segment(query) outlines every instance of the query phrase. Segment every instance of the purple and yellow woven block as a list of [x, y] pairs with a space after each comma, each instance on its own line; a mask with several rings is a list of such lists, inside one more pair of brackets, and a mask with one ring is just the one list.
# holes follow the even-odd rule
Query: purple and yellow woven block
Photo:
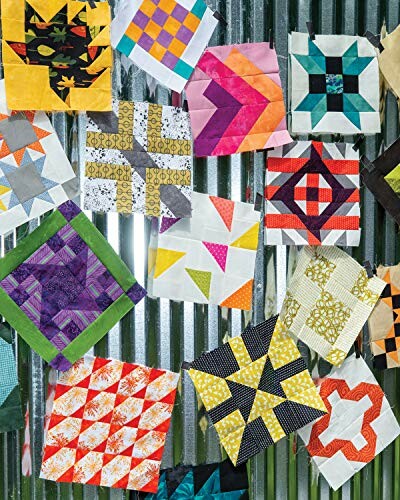
[[55, 368], [64, 371], [68, 369], [98, 341], [128, 312], [146, 295], [146, 291], [138, 284], [129, 270], [96, 228], [73, 202], [69, 201], [59, 207], [46, 221], [0, 261], [0, 312], [34, 350]]

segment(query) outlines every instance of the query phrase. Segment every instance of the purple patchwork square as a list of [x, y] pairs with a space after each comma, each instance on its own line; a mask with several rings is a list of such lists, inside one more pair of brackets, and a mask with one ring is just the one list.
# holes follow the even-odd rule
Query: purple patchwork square
[[182, 6], [179, 4], [177, 4], [171, 14], [172, 17], [181, 22], [183, 22], [186, 17], [188, 14], [188, 10], [187, 10]]
[[173, 69], [179, 60], [179, 58], [174, 55], [168, 51], [167, 51], [163, 57], [161, 61], [162, 63], [170, 69], [173, 70]]
[[166, 48], [168, 48], [170, 44], [173, 39], [173, 36], [164, 30], [162, 30], [158, 36], [157, 38], [157, 42], [161, 45]]
[[77, 234], [68, 242], [68, 245], [77, 256], [82, 250], [83, 250], [88, 248], [86, 244], [81, 237]]
[[138, 45], [142, 47], [144, 50], [149, 51], [152, 46], [154, 42], [155, 41], [151, 38], [145, 33], [143, 33], [138, 41]]
[[22, 290], [15, 289], [10, 295], [10, 296], [18, 306], [20, 306], [29, 299], [29, 294]]
[[63, 333], [66, 338], [70, 341], [74, 340], [81, 332], [81, 329], [77, 326], [75, 322], [71, 320], [63, 329]]
[[160, 26], [163, 26], [169, 17], [168, 14], [159, 8], [158, 7], [152, 16], [152, 20]]
[[148, 16], [145, 15], [142, 11], [138, 10], [135, 15], [133, 19], [132, 18], [132, 23], [136, 25], [142, 29], [143, 30], [144, 30], [150, 20]]
[[67, 201], [58, 207], [58, 211], [63, 215], [65, 219], [69, 222], [82, 212], [81, 211], [75, 203], [71, 201]]
[[179, 29], [176, 35], [176, 38], [187, 45], [190, 41], [193, 35], [193, 32], [189, 30], [189, 29], [182, 25]]
[[95, 299], [97, 304], [102, 311], [105, 311], [113, 302], [113, 300], [104, 292]]
[[48, 241], [47, 244], [51, 249], [54, 253], [56, 253], [65, 246], [65, 244], [63, 240], [59, 235], [57, 232], [56, 234], [51, 237]]
[[18, 266], [11, 274], [11, 276], [19, 283], [21, 283], [30, 276], [30, 271], [24, 266]]
[[108, 270], [106, 270], [97, 278], [98, 282], [104, 287], [102, 288], [106, 288], [109, 286], [115, 281], [114, 279]]

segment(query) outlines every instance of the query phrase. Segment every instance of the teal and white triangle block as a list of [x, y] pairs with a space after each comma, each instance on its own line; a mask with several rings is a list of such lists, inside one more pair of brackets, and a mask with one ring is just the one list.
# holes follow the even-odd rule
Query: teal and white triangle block
[[289, 36], [290, 70], [291, 132], [295, 134], [311, 133], [316, 134], [322, 133], [355, 134], [359, 133], [370, 134], [379, 133], [381, 129], [379, 111], [379, 68], [375, 49], [365, 37], [342, 35], [316, 35], [314, 41], [305, 33], [292, 32]]

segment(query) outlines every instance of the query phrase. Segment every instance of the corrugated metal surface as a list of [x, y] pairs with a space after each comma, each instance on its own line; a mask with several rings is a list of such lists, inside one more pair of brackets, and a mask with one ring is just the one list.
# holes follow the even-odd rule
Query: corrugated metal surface
[[[239, 311], [222, 311], [218, 307], [145, 299], [93, 349], [96, 354], [178, 370], [183, 359], [191, 360], [203, 351], [215, 348], [226, 335], [234, 336], [241, 332], [245, 319]], [[211, 45], [267, 40], [269, 27], [273, 29], [284, 88], [287, 81], [287, 33], [294, 28], [305, 32], [305, 22], [312, 19], [317, 33], [363, 34], [367, 30], [378, 32], [385, 18], [390, 32], [399, 22], [399, 0], [225, 0], [208, 0], [209, 5], [223, 14], [228, 22], [228, 28], [220, 26], [212, 37]], [[292, 453], [293, 438], [283, 440], [250, 463], [253, 498], [260, 499], [381, 499], [399, 499], [400, 445], [398, 440], [336, 493], [332, 493], [323, 479], [317, 484], [313, 482], [306, 451], [299, 446], [296, 455]], [[38, 479], [41, 457], [47, 369], [39, 357], [29, 349], [22, 339], [16, 337], [18, 368], [24, 404], [29, 400], [31, 408], [30, 424], [34, 472], [31, 478], [21, 477], [21, 454], [23, 431], [0, 435], [0, 499], [125, 499], [124, 491], [86, 486], [50, 483]], [[191, 382], [184, 376], [182, 382], [182, 391], [175, 408], [172, 427], [165, 453], [165, 467], [179, 462], [192, 463], [219, 460], [220, 448], [214, 430], [210, 428], [202, 410], [198, 411], [196, 398]], [[238, 200], [244, 200], [247, 188], [253, 193], [263, 191], [265, 154], [258, 153], [197, 160], [194, 169], [194, 189]], [[259, 322], [280, 309], [287, 279], [296, 257], [296, 249], [261, 247], [257, 262], [255, 300], [252, 321]], [[93, 221], [134, 271], [138, 280], [143, 283], [146, 270], [146, 247], [150, 230], [150, 221], [138, 216], [98, 215], [93, 215]], [[352, 251], [355, 257], [377, 263], [395, 264], [400, 260], [400, 246], [396, 226], [376, 204], [370, 193], [365, 192], [363, 198], [363, 237], [361, 247]], [[145, 74], [132, 66], [127, 73], [117, 55], [114, 75], [115, 91], [120, 97], [168, 104], [172, 97], [165, 89], [158, 87], [155, 96], [150, 95]], [[82, 173], [85, 119], [59, 115], [53, 118], [59, 136], [75, 165]], [[394, 97], [389, 96], [383, 137], [369, 137], [364, 147], [367, 154], [374, 159], [383, 138], [388, 145], [398, 137], [398, 111]], [[400, 416], [399, 370], [390, 370], [378, 376], [396, 412]], [[5, 252], [14, 247], [17, 241], [41, 221], [35, 221], [1, 241], [1, 251]], [[368, 342], [365, 336], [364, 346], [368, 357]]]

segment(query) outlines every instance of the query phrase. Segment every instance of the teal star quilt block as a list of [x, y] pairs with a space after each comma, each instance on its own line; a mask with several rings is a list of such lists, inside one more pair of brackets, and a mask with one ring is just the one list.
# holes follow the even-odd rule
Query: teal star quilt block
[[315, 133], [372, 134], [380, 132], [379, 99], [379, 70], [375, 49], [365, 37], [341, 35], [316, 35], [314, 41], [305, 33], [293, 32], [289, 37], [290, 67], [291, 130], [293, 134]]

